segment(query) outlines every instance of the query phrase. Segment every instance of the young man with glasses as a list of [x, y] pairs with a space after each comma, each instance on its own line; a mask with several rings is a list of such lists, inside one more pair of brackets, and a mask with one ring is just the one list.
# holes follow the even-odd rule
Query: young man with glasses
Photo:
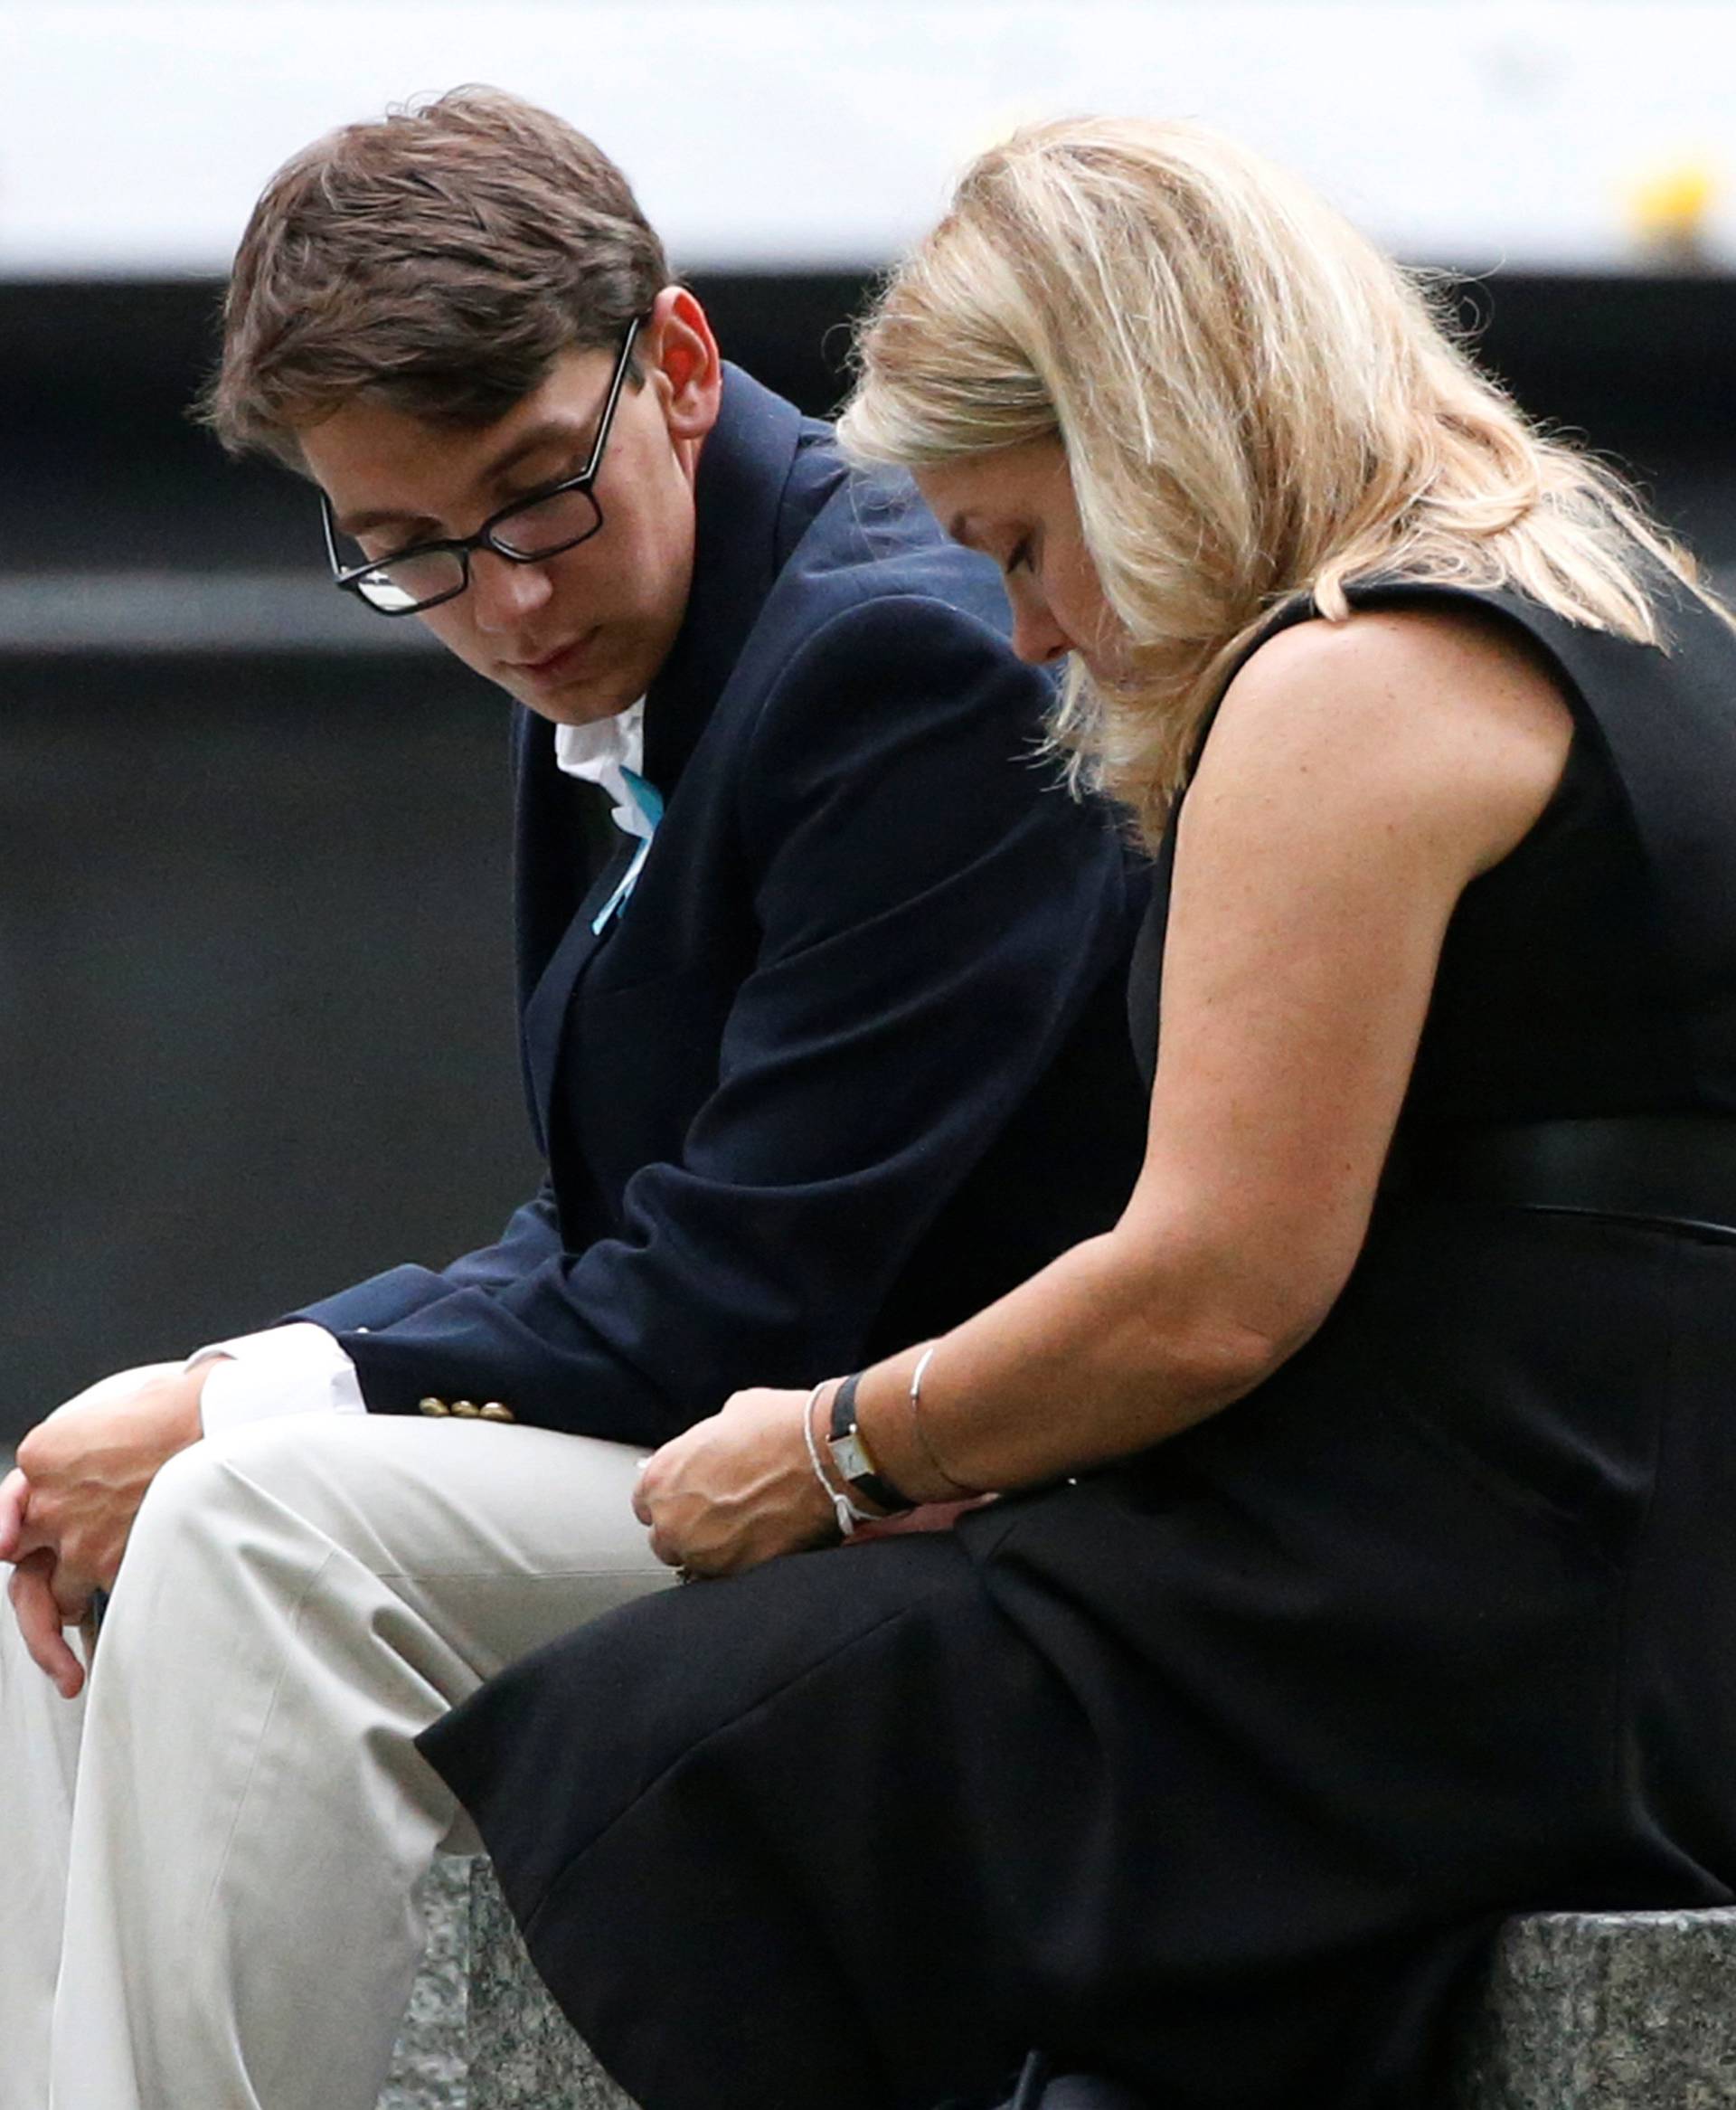
[[[414, 616], [515, 701], [518, 948], [525, 1080], [548, 1178], [495, 1244], [439, 1271], [404, 1265], [193, 1359], [107, 1379], [33, 1431], [0, 1494], [0, 1558], [14, 1562], [0, 1672], [0, 2110], [69, 2105], [367, 2109], [381, 2082], [419, 1947], [409, 1893], [458, 1812], [411, 1739], [495, 1667], [665, 1580], [630, 1509], [638, 1459], [747, 1383], [803, 1383], [941, 1329], [1111, 1220], [1132, 1180], [1142, 1113], [1121, 1024], [1120, 969], [1133, 909], [1114, 828], [1033, 758], [1050, 689], [1009, 650], [994, 570], [947, 543], [902, 483], [848, 477], [826, 431], [721, 361], [700, 303], [676, 284], [620, 173], [560, 120], [493, 90], [467, 91], [316, 142], [267, 187], [238, 254], [211, 418], [228, 444], [268, 450], [316, 483], [335, 582], [387, 619]], [[62, 1634], [113, 1589], [93, 1677]]]

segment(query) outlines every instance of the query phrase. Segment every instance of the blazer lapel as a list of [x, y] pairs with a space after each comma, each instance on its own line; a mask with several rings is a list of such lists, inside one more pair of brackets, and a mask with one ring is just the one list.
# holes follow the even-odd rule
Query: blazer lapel
[[[804, 421], [793, 407], [732, 366], [727, 366], [721, 417], [702, 449], [695, 485], [695, 548], [693, 582], [681, 631], [646, 697], [644, 774], [669, 806], [684, 768], [750, 635], [795, 536], [819, 503], [820, 494], [792, 487]], [[535, 1115], [546, 1147], [552, 1135], [551, 1112], [566, 1020], [581, 977], [618, 917], [596, 932], [592, 923], [627, 869], [638, 843], [625, 835], [580, 905], [525, 1002], [523, 1023], [525, 1064]]]
[[693, 576], [684, 619], [668, 658], [648, 690], [645, 718], [645, 774], [668, 802], [764, 605], [785, 556], [779, 532], [783, 503], [803, 428], [799, 412], [732, 365], [726, 364], [721, 413], [700, 454], [694, 490], [695, 538]]
[[525, 1058], [539, 1127], [546, 1144], [550, 1136], [552, 1092], [565, 1023], [573, 991], [591, 957], [614, 927], [613, 918], [599, 931], [593, 927], [598, 914], [623, 878], [639, 846], [637, 838], [622, 835], [615, 850], [591, 885], [526, 1004], [523, 1020]]

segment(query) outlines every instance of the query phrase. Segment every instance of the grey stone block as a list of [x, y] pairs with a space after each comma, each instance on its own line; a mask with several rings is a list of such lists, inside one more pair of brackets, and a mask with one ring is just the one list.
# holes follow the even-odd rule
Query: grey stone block
[[[1456, 2110], [1736, 2110], [1736, 1909], [1621, 1914], [1542, 1915], [1511, 1920], [1495, 1942], [1480, 1998], [1467, 2021], [1452, 2090]], [[473, 2084], [468, 2110], [635, 2110], [629, 2100], [601, 2069], [537, 1980], [488, 1863], [478, 1860], [471, 1879], [470, 2030]]]
[[1620, 1914], [1545, 1915], [1511, 1920], [1497, 1939], [1483, 1996], [1469, 2024], [1458, 2082], [1458, 2110], [1726, 2110], [1736, 2104], [1736, 1909]]
[[489, 1863], [480, 1859], [474, 1864], [471, 1883], [471, 1972], [469, 1992], [471, 2086], [468, 2110], [637, 2110], [630, 2099], [604, 2071], [561, 2014], [533, 1970]]
[[377, 2110], [469, 2110], [467, 2005], [471, 1958], [470, 1890], [472, 1863], [467, 1858], [439, 1857], [419, 1889], [429, 1938], [395, 2049], [391, 2076], [380, 2097]]

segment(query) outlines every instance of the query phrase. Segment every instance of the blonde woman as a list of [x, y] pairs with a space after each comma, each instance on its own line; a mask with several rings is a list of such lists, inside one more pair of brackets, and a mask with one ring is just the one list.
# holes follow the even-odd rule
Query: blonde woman
[[[1499, 1918], [1522, 1907], [1728, 1905], [1736, 1874], [1736, 634], [1629, 497], [1593, 462], [1537, 434], [1447, 338], [1418, 289], [1300, 185], [1234, 145], [1182, 126], [1095, 120], [1028, 130], [984, 157], [868, 321], [845, 437], [862, 459], [906, 465], [951, 533], [1002, 566], [1025, 656], [1070, 662], [1058, 741], [1123, 799], [1154, 856], [1156, 900], [1131, 1001], [1134, 1035], [1154, 1062], [1148, 1157], [1122, 1220], [965, 1325], [810, 1394], [750, 1391], [655, 1455], [637, 1500], [661, 1556], [719, 1584], [640, 1604], [505, 1674], [426, 1742], [482, 1822], [541, 1968], [645, 2110], [863, 2110], [997, 2100], [1026, 2045], [1170, 2110], [1410, 2110], [1442, 2082], [1456, 1997]], [[835, 1557], [774, 1557], [834, 1543], [859, 1512], [967, 1500], [999, 1498]]]

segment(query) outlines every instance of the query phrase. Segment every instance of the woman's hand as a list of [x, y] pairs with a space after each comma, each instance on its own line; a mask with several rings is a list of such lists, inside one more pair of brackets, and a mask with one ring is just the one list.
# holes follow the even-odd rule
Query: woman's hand
[[637, 1516], [650, 1528], [650, 1547], [658, 1558], [700, 1577], [737, 1574], [778, 1555], [827, 1543], [836, 1536], [835, 1515], [811, 1467], [803, 1426], [809, 1394], [757, 1387], [732, 1395], [720, 1413], [693, 1426], [655, 1452], [642, 1471], [633, 1501]]

